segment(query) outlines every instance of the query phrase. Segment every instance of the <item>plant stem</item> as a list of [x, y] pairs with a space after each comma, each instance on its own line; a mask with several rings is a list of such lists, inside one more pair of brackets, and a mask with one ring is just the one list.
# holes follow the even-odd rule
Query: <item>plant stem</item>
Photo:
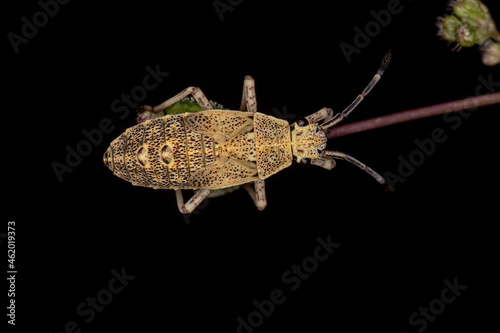
[[409, 121], [447, 113], [470, 109], [500, 103], [500, 92], [493, 93], [444, 103], [421, 108], [414, 109], [379, 117], [331, 128], [327, 135], [328, 139], [348, 135], [387, 126], [401, 123]]

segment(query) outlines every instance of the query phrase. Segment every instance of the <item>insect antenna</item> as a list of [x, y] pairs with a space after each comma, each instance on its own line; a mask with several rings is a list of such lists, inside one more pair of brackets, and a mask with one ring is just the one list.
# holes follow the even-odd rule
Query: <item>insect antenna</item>
[[369, 167], [355, 158], [349, 155], [342, 152], [336, 151], [332, 151], [324, 150], [322, 157], [330, 157], [334, 159], [343, 160], [348, 162], [354, 165], [363, 170], [367, 173], [378, 182], [382, 185], [384, 185], [387, 191], [392, 191], [392, 188], [381, 175]]
[[377, 72], [369, 83], [361, 93], [356, 98], [345, 110], [340, 113], [338, 113], [329, 120], [324, 123], [320, 126], [323, 130], [325, 130], [337, 124], [347, 117], [363, 100], [369, 93], [378, 82], [384, 73], [388, 66], [392, 57], [391, 51], [389, 50], [384, 57], [379, 68]]

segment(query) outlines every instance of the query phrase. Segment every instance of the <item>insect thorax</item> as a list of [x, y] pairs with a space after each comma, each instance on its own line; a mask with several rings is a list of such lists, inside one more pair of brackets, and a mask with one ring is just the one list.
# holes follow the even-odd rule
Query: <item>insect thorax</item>
[[326, 134], [315, 123], [304, 126], [300, 126], [295, 123], [292, 126], [291, 142], [293, 155], [295, 156], [297, 162], [300, 162], [303, 158], [316, 159], [320, 158], [320, 152], [326, 148], [327, 140]]

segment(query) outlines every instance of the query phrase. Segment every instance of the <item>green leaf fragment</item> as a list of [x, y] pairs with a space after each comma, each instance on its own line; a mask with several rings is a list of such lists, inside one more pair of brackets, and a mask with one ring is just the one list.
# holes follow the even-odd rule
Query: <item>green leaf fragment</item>
[[186, 100], [182, 100], [166, 108], [164, 111], [165, 114], [179, 114], [189, 112], [197, 112], [202, 110], [202, 108], [194, 101]]
[[240, 188], [240, 186], [234, 186], [225, 188], [213, 190], [212, 189], [208, 196], [208, 198], [213, 198], [225, 195], [231, 193]]
[[[164, 111], [165, 114], [179, 114], [189, 112], [195, 112], [202, 111], [202, 109], [196, 101], [192, 97], [188, 97], [181, 100], [166, 108]], [[210, 101], [211, 104], [214, 109], [221, 109], [224, 107], [216, 102]]]
[[[151, 119], [159, 118], [164, 116], [168, 114], [180, 114], [188, 112], [192, 113], [195, 112], [201, 111], [203, 110], [195, 100], [195, 99], [191, 97], [187, 97], [173, 104], [165, 109], [161, 112], [151, 115]], [[223, 105], [213, 101], [209, 101], [214, 109], [223, 109]]]

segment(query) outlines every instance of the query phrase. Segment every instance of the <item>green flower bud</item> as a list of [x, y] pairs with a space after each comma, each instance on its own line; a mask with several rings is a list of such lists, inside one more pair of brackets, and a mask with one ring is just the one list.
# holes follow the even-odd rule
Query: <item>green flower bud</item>
[[480, 3], [480, 1], [474, 0], [457, 0], [453, 6], [453, 13], [461, 18], [478, 19], [484, 19], [486, 18]]
[[470, 47], [476, 44], [476, 31], [474, 28], [467, 24], [463, 24], [457, 29], [456, 34], [456, 42], [460, 45], [464, 47]]
[[488, 66], [492, 66], [500, 64], [500, 44], [492, 41], [488, 41], [482, 45], [481, 49], [482, 57], [482, 63]]
[[446, 15], [438, 24], [439, 30], [438, 34], [445, 40], [450, 41], [455, 41], [456, 35], [456, 31], [460, 28], [461, 24], [461, 22], [456, 16], [452, 15]]

